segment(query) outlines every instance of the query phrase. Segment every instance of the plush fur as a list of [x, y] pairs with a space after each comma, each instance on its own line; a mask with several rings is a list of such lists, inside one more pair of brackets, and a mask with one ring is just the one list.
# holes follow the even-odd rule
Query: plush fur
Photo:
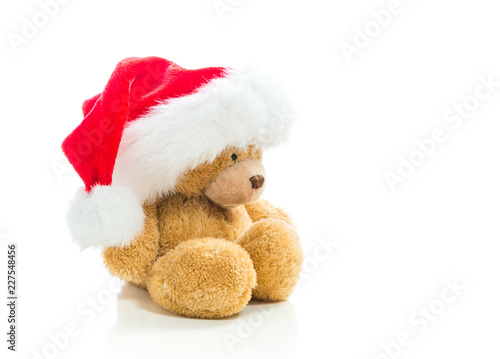
[[95, 186], [91, 194], [87, 193], [83, 188], [79, 189], [76, 195], [70, 204], [67, 219], [73, 240], [82, 248], [94, 247], [123, 246], [129, 244], [131, 239], [137, 236], [143, 231], [144, 225], [144, 215], [141, 203], [138, 198], [128, 187], [120, 186]]
[[[144, 207], [146, 218], [144, 230], [129, 246], [106, 248], [103, 253], [105, 264], [111, 273], [149, 291], [154, 301], [170, 311], [191, 317], [206, 318], [219, 318], [229, 316], [242, 310], [251, 298], [269, 301], [287, 300], [298, 280], [303, 258], [298, 236], [288, 215], [283, 211], [262, 200], [228, 209], [217, 205], [205, 195], [205, 190], [224, 172], [245, 161], [262, 159], [262, 148], [255, 146], [249, 146], [243, 149], [236, 147], [224, 148], [213, 161], [204, 163], [183, 174], [173, 192]], [[249, 180], [245, 185], [252, 186]], [[238, 160], [233, 160], [235, 154]]]
[[174, 312], [193, 317], [210, 318], [218, 318], [231, 315], [241, 310], [251, 298], [252, 290], [256, 285], [256, 275], [250, 255], [240, 246], [232, 242], [222, 239], [208, 237], [189, 240], [181, 243], [174, 249], [163, 256], [154, 264], [147, 282], [147, 287], [152, 297], [157, 303]]
[[259, 285], [254, 289], [253, 297], [260, 300], [273, 301], [279, 301], [286, 300], [295, 286], [299, 275], [303, 258], [298, 236], [294, 228], [281, 219], [274, 218], [270, 217], [256, 222], [245, 230], [245, 232], [237, 239], [237, 243], [245, 249], [252, 259], [254, 267], [256, 270]]

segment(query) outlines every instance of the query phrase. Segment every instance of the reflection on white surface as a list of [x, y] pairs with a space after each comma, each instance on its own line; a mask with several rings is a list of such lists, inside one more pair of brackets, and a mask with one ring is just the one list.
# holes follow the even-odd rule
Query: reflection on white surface
[[152, 301], [148, 292], [126, 283], [118, 296], [116, 322], [109, 332], [106, 342], [107, 358], [149, 358], [148, 354], [157, 357], [184, 358], [205, 358], [209, 357], [226, 358], [288, 358], [293, 355], [297, 339], [297, 329], [295, 313], [291, 302], [275, 303], [252, 302], [240, 313], [229, 318], [218, 320], [192, 319], [172, 314]]

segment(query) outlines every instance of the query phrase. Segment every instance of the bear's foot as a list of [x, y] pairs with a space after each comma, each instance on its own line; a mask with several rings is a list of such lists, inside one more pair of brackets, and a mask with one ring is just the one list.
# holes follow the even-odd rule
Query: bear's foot
[[253, 298], [258, 300], [269, 301], [283, 301], [288, 298], [298, 281], [303, 259], [303, 254], [298, 235], [293, 227], [288, 224], [283, 220], [270, 218], [261, 220], [253, 224], [238, 238], [237, 243], [241, 245], [251, 256], [257, 276], [257, 286], [253, 291]]
[[222, 239], [208, 238], [187, 240], [157, 260], [153, 266], [147, 281], [147, 288], [153, 300], [170, 311], [190, 317], [205, 318], [220, 318], [232, 315], [243, 309], [251, 298], [252, 290], [256, 284], [256, 274], [249, 254], [238, 245]]

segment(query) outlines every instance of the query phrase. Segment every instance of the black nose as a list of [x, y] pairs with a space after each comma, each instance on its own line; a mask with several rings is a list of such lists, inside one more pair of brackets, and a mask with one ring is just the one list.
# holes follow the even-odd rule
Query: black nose
[[260, 175], [255, 175], [250, 178], [250, 180], [252, 184], [252, 188], [255, 189], [259, 189], [263, 187], [265, 179], [264, 180], [264, 176]]

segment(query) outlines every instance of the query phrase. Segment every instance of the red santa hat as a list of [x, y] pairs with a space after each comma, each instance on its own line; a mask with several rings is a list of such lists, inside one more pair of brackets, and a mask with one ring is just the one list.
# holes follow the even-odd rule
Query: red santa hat
[[268, 147], [279, 144], [286, 138], [291, 120], [291, 111], [286, 93], [273, 79], [253, 69], [235, 69], [215, 67], [192, 70], [185, 69], [170, 61], [156, 57], [123, 59], [116, 67], [103, 91], [83, 103], [83, 122], [63, 141], [63, 151], [85, 184], [72, 201], [68, 214], [68, 223], [74, 240], [83, 248], [127, 245], [142, 231], [144, 224], [143, 204], [172, 193], [179, 178], [185, 172], [203, 163], [212, 161], [228, 146], [244, 148], [251, 143]]

